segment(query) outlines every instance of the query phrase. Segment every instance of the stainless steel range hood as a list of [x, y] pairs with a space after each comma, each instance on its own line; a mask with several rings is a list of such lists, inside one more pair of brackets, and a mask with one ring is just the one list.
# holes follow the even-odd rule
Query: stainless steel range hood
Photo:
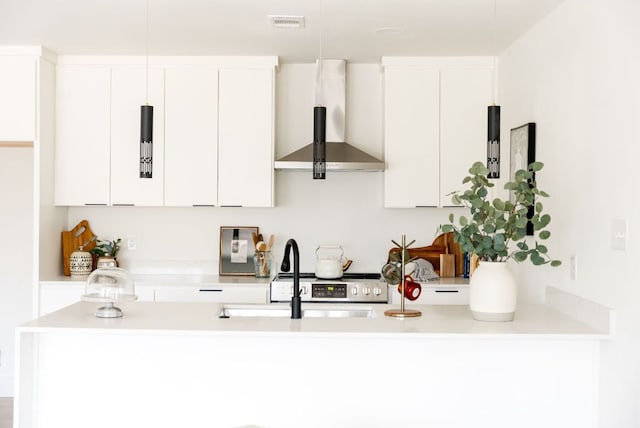
[[[326, 171], [384, 171], [384, 162], [345, 142], [346, 75], [346, 60], [318, 60], [316, 74], [316, 103], [326, 106]], [[284, 170], [313, 170], [313, 142], [305, 146], [275, 161], [275, 169]]]

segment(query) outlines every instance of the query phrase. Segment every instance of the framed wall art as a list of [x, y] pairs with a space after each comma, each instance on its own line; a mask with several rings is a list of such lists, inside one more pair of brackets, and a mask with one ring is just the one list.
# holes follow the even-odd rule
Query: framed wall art
[[[510, 180], [514, 181], [516, 171], [527, 168], [529, 164], [535, 161], [536, 133], [536, 123], [527, 123], [510, 130]], [[533, 225], [530, 221], [527, 225], [527, 235], [533, 235]], [[533, 217], [534, 211], [534, 207], [530, 207], [528, 215], [529, 220]], [[512, 191], [510, 197], [511, 202], [516, 202]]]
[[255, 253], [255, 248], [253, 242], [253, 234], [258, 234], [259, 227], [221, 226], [220, 231], [219, 275], [242, 275], [246, 276], [255, 275], [253, 257]]

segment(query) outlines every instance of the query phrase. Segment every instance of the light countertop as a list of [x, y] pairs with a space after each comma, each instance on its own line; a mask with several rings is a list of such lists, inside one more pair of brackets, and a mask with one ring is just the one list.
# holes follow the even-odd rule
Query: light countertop
[[[214, 303], [123, 302], [115, 305], [123, 309], [124, 317], [116, 319], [103, 319], [93, 316], [99, 304], [80, 302], [18, 326], [18, 332], [44, 333], [49, 332], [66, 332], [171, 335], [179, 334], [212, 336], [219, 335], [266, 335], [341, 336], [350, 335], [398, 338], [503, 339], [557, 339], [596, 340], [610, 338], [610, 332], [585, 324], [547, 305], [524, 305], [517, 308], [515, 320], [511, 322], [481, 322], [472, 319], [468, 306], [442, 305], [407, 305], [406, 309], [419, 309], [422, 313], [422, 317], [401, 319], [386, 317], [383, 312], [388, 309], [398, 309], [398, 305], [379, 304], [375, 305], [362, 304], [350, 306], [359, 308], [368, 307], [375, 309], [375, 318], [304, 318], [298, 321], [287, 318], [217, 318], [223, 304]], [[319, 308], [319, 304], [303, 305], [303, 309], [307, 307]], [[334, 307], [347, 305], [323, 305]]]

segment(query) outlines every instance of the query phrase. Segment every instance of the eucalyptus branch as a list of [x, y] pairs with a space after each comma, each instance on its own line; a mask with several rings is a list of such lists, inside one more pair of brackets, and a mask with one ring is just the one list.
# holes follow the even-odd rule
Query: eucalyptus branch
[[[480, 162], [475, 162], [469, 170], [469, 175], [462, 180], [463, 185], [470, 183], [470, 187], [463, 192], [455, 192], [451, 193], [453, 203], [468, 208], [470, 212], [470, 218], [460, 215], [456, 226], [454, 213], [449, 214], [449, 224], [441, 225], [442, 232], [454, 232], [454, 241], [461, 245], [463, 251], [476, 254], [480, 259], [494, 261], [505, 261], [512, 258], [519, 263], [529, 258], [535, 266], [549, 263], [553, 266], [559, 266], [562, 262], [550, 258], [547, 253], [547, 247], [539, 242], [550, 238], [550, 232], [546, 229], [551, 219], [548, 214], [543, 214], [543, 203], [538, 199], [548, 197], [547, 193], [537, 188], [535, 173], [543, 169], [542, 162], [531, 163], [526, 170], [518, 170], [515, 174], [514, 181], [507, 182], [504, 187], [514, 196], [514, 202], [498, 198], [488, 201], [488, 189], [495, 185], [487, 179], [488, 169]], [[529, 221], [534, 227], [534, 244], [531, 248], [525, 240]], [[514, 250], [509, 249], [511, 243], [517, 243]], [[529, 218], [529, 209], [533, 207], [533, 215]]]

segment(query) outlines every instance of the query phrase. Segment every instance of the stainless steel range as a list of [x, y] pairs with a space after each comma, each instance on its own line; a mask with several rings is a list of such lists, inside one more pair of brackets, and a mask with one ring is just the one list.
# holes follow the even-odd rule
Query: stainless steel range
[[[300, 273], [300, 293], [302, 302], [319, 302], [326, 303], [330, 302], [349, 303], [388, 303], [388, 287], [379, 273], [344, 273], [341, 279], [317, 279], [313, 273]], [[291, 302], [293, 291], [293, 274], [288, 272], [282, 272], [271, 282], [270, 293], [270, 302]]]

